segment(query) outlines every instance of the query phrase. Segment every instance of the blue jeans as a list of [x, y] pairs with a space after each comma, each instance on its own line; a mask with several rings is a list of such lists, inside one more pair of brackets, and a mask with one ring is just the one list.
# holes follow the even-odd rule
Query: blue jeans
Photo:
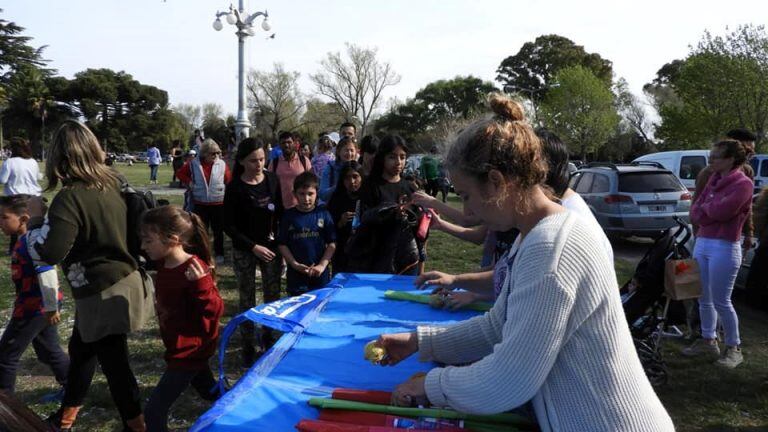
[[725, 345], [730, 346], [736, 346], [740, 345], [738, 325], [738, 317], [731, 301], [731, 296], [738, 271], [741, 265], [742, 253], [740, 243], [716, 239], [702, 238], [697, 238], [693, 256], [700, 266], [702, 287], [702, 295], [699, 301], [702, 337], [706, 339], [716, 339], [717, 318], [720, 317], [725, 333]]
[[157, 176], [159, 165], [149, 165], [150, 169], [150, 181], [157, 181]]

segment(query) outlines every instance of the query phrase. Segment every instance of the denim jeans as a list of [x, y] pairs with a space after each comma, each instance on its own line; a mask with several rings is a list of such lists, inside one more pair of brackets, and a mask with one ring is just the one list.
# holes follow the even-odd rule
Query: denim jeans
[[702, 295], [699, 301], [702, 337], [708, 339], [716, 339], [717, 318], [720, 317], [725, 333], [725, 342], [727, 346], [736, 346], [740, 345], [738, 325], [738, 317], [731, 301], [731, 296], [739, 268], [741, 264], [742, 254], [740, 242], [733, 242], [717, 239], [697, 238], [693, 255], [700, 267], [702, 287]]
[[43, 314], [29, 319], [10, 319], [0, 341], [0, 389], [12, 394], [15, 390], [16, 374], [20, 359], [27, 347], [32, 344], [38, 360], [50, 367], [56, 379], [60, 384], [65, 385], [69, 366], [69, 357], [61, 348], [56, 326], [50, 325]]
[[157, 176], [159, 165], [149, 165], [150, 169], [150, 181], [157, 181]]

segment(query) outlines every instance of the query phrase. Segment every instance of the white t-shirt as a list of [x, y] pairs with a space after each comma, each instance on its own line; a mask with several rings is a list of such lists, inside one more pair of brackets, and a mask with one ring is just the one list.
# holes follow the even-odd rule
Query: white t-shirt
[[566, 199], [561, 200], [562, 206], [578, 215], [591, 224], [595, 225], [603, 235], [602, 242], [611, 262], [614, 262], [614, 257], [611, 243], [600, 226], [594, 215], [587, 204], [578, 193], [574, 192], [573, 195]]
[[12, 157], [3, 162], [0, 168], [0, 183], [5, 184], [4, 194], [7, 196], [21, 194], [33, 195], [37, 196], [41, 194], [41, 188], [38, 183], [39, 169], [37, 161], [33, 158], [27, 159], [19, 157]]

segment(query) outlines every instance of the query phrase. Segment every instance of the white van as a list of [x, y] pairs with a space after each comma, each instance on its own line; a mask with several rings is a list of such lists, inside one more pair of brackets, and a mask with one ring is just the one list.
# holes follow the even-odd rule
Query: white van
[[695, 181], [700, 171], [707, 166], [710, 150], [681, 150], [679, 151], [671, 151], [652, 153], [637, 158], [632, 162], [657, 162], [675, 174], [688, 189], [691, 192], [695, 191]]
[[754, 179], [754, 184], [755, 194], [759, 193], [763, 187], [768, 186], [768, 154], [756, 154], [749, 161], [754, 171], [755, 176]]

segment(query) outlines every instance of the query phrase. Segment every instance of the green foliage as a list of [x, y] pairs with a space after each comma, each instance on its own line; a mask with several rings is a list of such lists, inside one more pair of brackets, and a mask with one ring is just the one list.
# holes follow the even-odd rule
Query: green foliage
[[399, 133], [411, 142], [418, 141], [426, 141], [425, 146], [429, 146], [431, 141], [443, 139], [445, 134], [442, 126], [455, 120], [471, 118], [475, 113], [481, 110], [486, 97], [489, 93], [497, 90], [493, 83], [471, 76], [463, 77], [459, 76], [450, 80], [440, 80], [430, 83], [416, 93], [414, 97], [405, 103], [398, 106], [380, 118], [376, 123], [376, 129]]
[[620, 119], [614, 103], [614, 96], [607, 85], [587, 68], [580, 66], [562, 68], [555, 76], [553, 81], [556, 85], [551, 88], [541, 106], [542, 116], [545, 120], [545, 125], [562, 137], [569, 146], [572, 153], [578, 152], [582, 160], [586, 160], [587, 154], [596, 152], [605, 142], [618, 125]]
[[[13, 74], [23, 67], [41, 68], [48, 62], [41, 57], [42, 50], [46, 47], [35, 48], [30, 45], [31, 37], [20, 35], [25, 29], [14, 23], [1, 18], [0, 19], [0, 85], [6, 84], [10, 79]], [[51, 74], [52, 70], [43, 70], [45, 75]]]
[[325, 102], [314, 98], [306, 101], [305, 108], [300, 120], [300, 125], [296, 130], [304, 136], [312, 139], [323, 133], [337, 131], [339, 127], [346, 119], [345, 115], [337, 103], [331, 102]]
[[260, 135], [276, 141], [280, 130], [293, 130], [298, 126], [300, 114], [304, 107], [303, 96], [299, 90], [298, 81], [300, 74], [294, 71], [287, 71], [281, 63], [274, 63], [272, 71], [263, 71], [251, 70], [248, 75], [248, 92], [249, 104], [256, 128], [260, 130]]
[[656, 96], [662, 122], [656, 134], [665, 141], [665, 148], [700, 148], [717, 139], [730, 129], [738, 127], [748, 128], [758, 135], [758, 145], [763, 141], [768, 125], [768, 37], [763, 27], [745, 25], [723, 36], [713, 36], [707, 32], [697, 46], [693, 48], [686, 59], [665, 65], [657, 74], [657, 79], [646, 87], [646, 91]]
[[589, 70], [606, 85], [610, 85], [613, 78], [612, 63], [608, 60], [602, 58], [599, 54], [586, 52], [583, 47], [562, 36], [552, 34], [539, 36], [532, 42], [526, 42], [516, 54], [508, 57], [503, 60], [497, 70], [498, 74], [496, 80], [501, 83], [505, 92], [512, 93], [521, 93], [537, 103], [544, 99], [556, 75], [561, 69], [579, 65]]

